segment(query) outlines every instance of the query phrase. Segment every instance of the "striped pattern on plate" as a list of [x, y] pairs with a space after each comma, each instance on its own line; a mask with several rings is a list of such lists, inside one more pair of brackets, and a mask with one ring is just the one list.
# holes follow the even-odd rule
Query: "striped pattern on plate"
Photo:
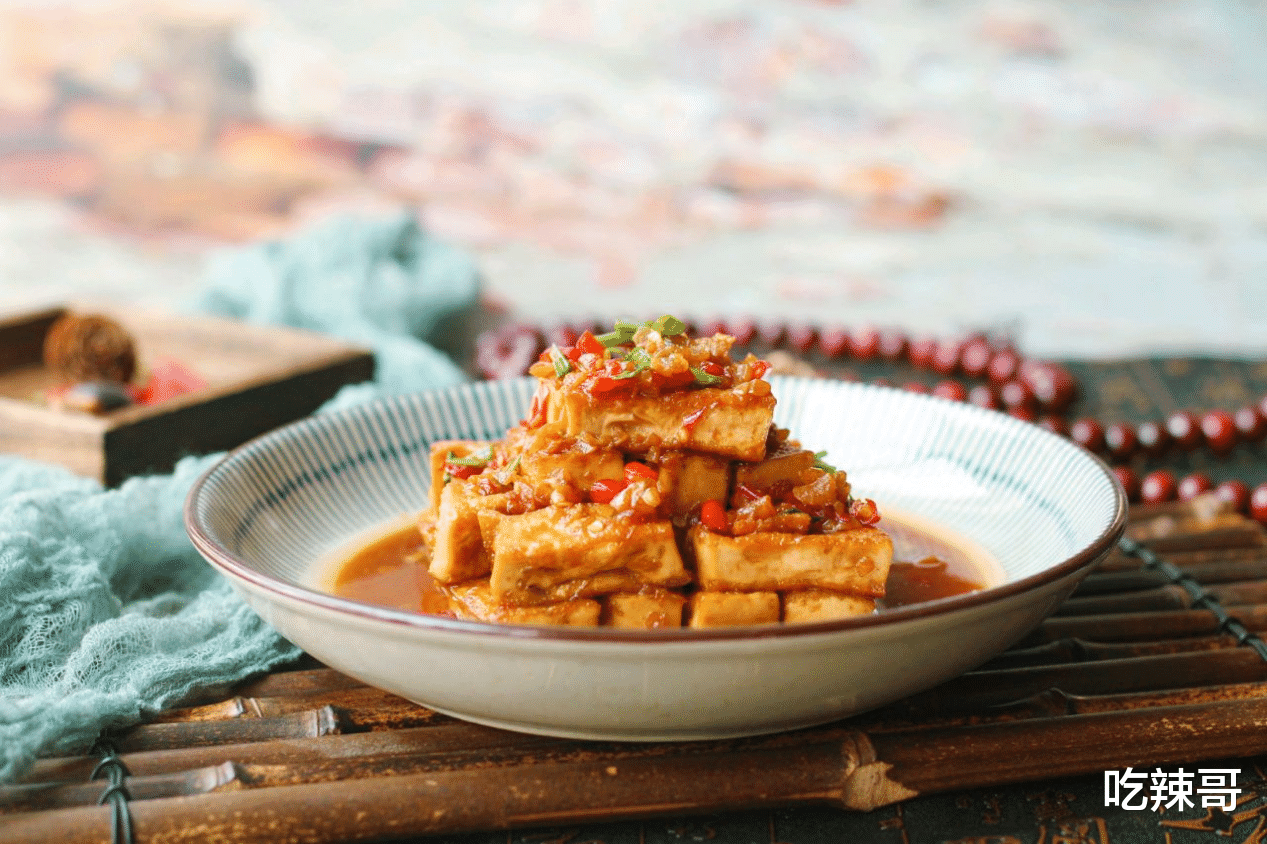
[[[976, 543], [998, 562], [1003, 580], [1012, 582], [1036, 575], [1073, 556], [1103, 536], [1119, 516], [1113, 478], [1096, 458], [1056, 435], [994, 411], [883, 387], [813, 379], [773, 377], [777, 420], [808, 448], [826, 451], [830, 462], [847, 471], [856, 494], [932, 522]], [[449, 390], [389, 398], [311, 418], [274, 431], [239, 448], [211, 470], [190, 500], [190, 517], [212, 542], [262, 575], [296, 586], [311, 585], [313, 563], [379, 525], [418, 512], [424, 505], [430, 483], [428, 446], [442, 438], [497, 439], [524, 416], [536, 382], [526, 378], [473, 384]]]

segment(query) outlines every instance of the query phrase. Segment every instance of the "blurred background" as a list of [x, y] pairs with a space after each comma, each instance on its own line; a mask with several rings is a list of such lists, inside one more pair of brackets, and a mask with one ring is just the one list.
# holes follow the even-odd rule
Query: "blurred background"
[[433, 0], [309, 0], [0, 2], [0, 310], [91, 298], [179, 307], [197, 292], [204, 262], [217, 249], [283, 235], [333, 215], [414, 208], [430, 231], [474, 254], [484, 275], [490, 314], [544, 323], [582, 315], [778, 315], [824, 323], [892, 325], [937, 335], [983, 329], [1010, 331], [1031, 355], [1071, 357], [1191, 350], [1267, 358], [1267, 6], [1248, 0], [674, 0], [487, 0], [475, 4]]

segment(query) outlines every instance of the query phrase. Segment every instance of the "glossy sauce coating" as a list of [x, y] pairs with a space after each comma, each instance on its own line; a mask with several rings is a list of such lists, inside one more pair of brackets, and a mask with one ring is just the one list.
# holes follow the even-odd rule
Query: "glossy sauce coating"
[[[441, 593], [423, 565], [415, 562], [426, 550], [415, 526], [407, 524], [373, 540], [339, 564], [332, 590], [341, 597], [407, 611], [447, 615], [447, 598]], [[887, 583], [887, 595], [879, 604], [881, 609], [898, 607], [980, 590], [985, 582], [981, 566], [955, 545], [934, 534], [900, 522], [886, 520], [885, 527], [893, 536], [899, 557], [892, 565]]]

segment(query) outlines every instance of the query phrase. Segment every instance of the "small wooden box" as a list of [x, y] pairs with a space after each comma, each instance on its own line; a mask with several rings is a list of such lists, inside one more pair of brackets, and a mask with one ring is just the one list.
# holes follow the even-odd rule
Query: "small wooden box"
[[286, 328], [261, 326], [208, 317], [117, 310], [94, 306], [73, 311], [109, 315], [133, 334], [140, 368], [165, 360], [177, 361], [207, 381], [205, 388], [151, 405], [134, 405], [99, 415], [51, 407], [45, 398], [57, 379], [43, 364], [42, 349], [48, 328], [68, 309], [58, 308], [0, 319], [0, 451], [60, 464], [112, 487], [131, 475], [169, 470], [181, 456], [226, 450], [266, 431], [309, 414], [347, 384], [369, 380], [375, 364], [369, 351], [320, 334]]

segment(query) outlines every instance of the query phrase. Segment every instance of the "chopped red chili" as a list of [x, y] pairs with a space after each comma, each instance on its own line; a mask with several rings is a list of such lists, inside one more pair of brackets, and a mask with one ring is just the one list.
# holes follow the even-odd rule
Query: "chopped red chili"
[[636, 378], [620, 377], [624, 371], [625, 365], [623, 361], [613, 359], [606, 362], [605, 366], [593, 377], [588, 380], [585, 385], [588, 391], [593, 395], [609, 394], [613, 396], [623, 394], [628, 395], [633, 393], [637, 386]]
[[592, 394], [603, 394], [615, 392], [628, 388], [624, 381], [616, 379], [610, 376], [602, 375], [594, 378], [587, 382], [587, 387]]
[[625, 464], [624, 473], [626, 481], [631, 483], [639, 479], [644, 479], [653, 482], [658, 481], [658, 471], [638, 461], [631, 461]]
[[850, 502], [849, 509], [850, 514], [860, 523], [867, 526], [873, 525], [879, 522], [881, 518], [878, 508], [873, 500], [866, 498], [854, 499]]
[[532, 401], [528, 418], [526, 422], [529, 428], [538, 428], [545, 424], [548, 418], [548, 391], [542, 383], [534, 394]]
[[587, 330], [577, 340], [575, 347], [582, 354], [594, 354], [601, 358], [606, 351], [606, 347], [594, 337], [591, 331]]
[[699, 366], [701, 370], [709, 375], [716, 377], [721, 377], [725, 375], [725, 368], [714, 361], [707, 360], [702, 362]]
[[715, 499], [708, 499], [701, 505], [700, 514], [700, 522], [711, 530], [718, 532], [724, 532], [727, 528], [727, 521], [725, 511], [721, 502]]
[[469, 466], [446, 463], [444, 467], [446, 473], [450, 478], [461, 479], [467, 479], [481, 472], [484, 467], [480, 466]]
[[654, 371], [651, 376], [651, 382], [655, 389], [663, 391], [689, 386], [695, 383], [695, 378], [692, 372], [688, 369], [681, 372], [670, 375], [664, 375]]
[[601, 479], [594, 482], [590, 489], [590, 497], [593, 502], [604, 504], [610, 503], [616, 496], [628, 486], [628, 481], [618, 480]]
[[701, 408], [683, 418], [682, 423], [683, 429], [690, 431], [705, 415], [707, 408]]

